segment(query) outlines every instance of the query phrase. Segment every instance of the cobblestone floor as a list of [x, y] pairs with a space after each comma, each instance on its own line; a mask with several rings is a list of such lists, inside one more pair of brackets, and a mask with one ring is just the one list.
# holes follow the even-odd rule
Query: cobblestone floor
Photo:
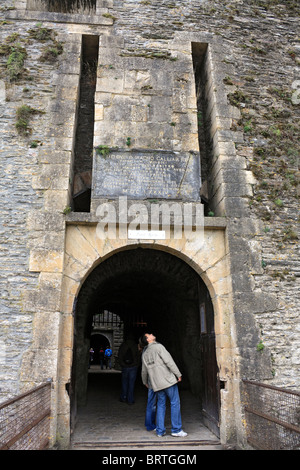
[[95, 365], [94, 369], [90, 369], [87, 406], [79, 407], [76, 426], [72, 435], [71, 449], [159, 449], [164, 448], [177, 449], [179, 445], [181, 449], [221, 449], [218, 438], [201, 423], [201, 414], [198, 402], [187, 390], [180, 390], [183, 429], [189, 434], [186, 438], [180, 438], [172, 437], [170, 433], [170, 410], [168, 405], [165, 420], [167, 432], [163, 438], [158, 438], [154, 432], [148, 432], [144, 425], [147, 392], [138, 376], [135, 392], [135, 405], [129, 405], [119, 401], [121, 378], [121, 372], [112, 370], [102, 371]]

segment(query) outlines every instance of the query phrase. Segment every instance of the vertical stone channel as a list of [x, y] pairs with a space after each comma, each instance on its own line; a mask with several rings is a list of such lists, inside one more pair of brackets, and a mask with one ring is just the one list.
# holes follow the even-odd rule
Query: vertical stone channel
[[73, 210], [77, 212], [90, 212], [90, 206], [91, 187], [92, 173], [92, 165], [94, 126], [94, 101], [96, 84], [99, 44], [99, 36], [91, 35], [82, 35], [82, 48], [81, 71], [79, 98], [77, 114], [77, 121], [74, 152], [74, 169], [73, 192]]
[[207, 43], [196, 43], [192, 42], [192, 56], [196, 87], [197, 107], [198, 131], [198, 135], [201, 163], [201, 175], [202, 179], [201, 198], [203, 205], [204, 203], [205, 216], [209, 210], [209, 192], [208, 188], [210, 151], [209, 136], [209, 125], [206, 114], [207, 104], [205, 97], [205, 57], [207, 50]]

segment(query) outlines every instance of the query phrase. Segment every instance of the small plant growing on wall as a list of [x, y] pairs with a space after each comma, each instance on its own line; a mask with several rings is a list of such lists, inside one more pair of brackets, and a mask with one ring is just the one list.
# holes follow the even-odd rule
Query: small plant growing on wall
[[6, 64], [9, 77], [10, 81], [15, 81], [19, 78], [20, 78], [24, 70], [24, 62], [27, 54], [26, 53], [25, 49], [18, 45], [14, 47], [11, 47], [11, 52], [9, 56]]
[[41, 24], [38, 24], [36, 28], [33, 28], [28, 31], [30, 37], [39, 41], [46, 41], [53, 40], [54, 38], [54, 33], [51, 29], [43, 27], [42, 26]]
[[61, 53], [62, 55], [63, 50], [63, 47], [61, 43], [57, 41], [53, 41], [53, 45], [51, 46], [46, 47], [41, 56], [40, 59], [43, 62], [54, 62]]
[[26, 50], [21, 45], [18, 41], [19, 37], [18, 33], [14, 33], [6, 38], [5, 44], [0, 45], [0, 55], [7, 56], [6, 68], [8, 77], [11, 82], [16, 81], [21, 77], [24, 71], [24, 63], [27, 56]]
[[17, 113], [17, 118], [16, 127], [20, 135], [27, 136], [31, 133], [31, 128], [29, 127], [30, 117], [35, 114], [42, 114], [43, 112], [39, 110], [33, 108], [27, 105], [21, 105], [17, 110], [16, 115]]
[[265, 347], [262, 341], [260, 339], [260, 341], [257, 346], [256, 348], [258, 352], [259, 351], [260, 352], [264, 350]]
[[100, 145], [96, 147], [95, 148], [96, 154], [102, 156], [104, 158], [106, 158], [110, 151], [109, 147], [105, 145]]
[[64, 216], [65, 215], [69, 214], [72, 210], [73, 209], [69, 206], [66, 206], [64, 210], [63, 211]]
[[51, 29], [43, 27], [41, 24], [38, 24], [36, 28], [29, 29], [29, 34], [31, 38], [41, 42], [47, 42], [52, 41], [49, 45], [45, 47], [40, 58], [40, 61], [45, 62], [54, 62], [57, 58], [63, 51], [63, 44], [55, 39], [56, 33]]
[[278, 198], [276, 199], [274, 200], [276, 201], [274, 201], [277, 207], [283, 207], [284, 204], [282, 200]]

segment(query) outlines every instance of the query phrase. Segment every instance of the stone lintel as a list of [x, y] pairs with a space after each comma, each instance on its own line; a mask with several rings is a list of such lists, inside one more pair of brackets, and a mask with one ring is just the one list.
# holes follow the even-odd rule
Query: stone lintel
[[[97, 205], [95, 205], [95, 209], [92, 213], [80, 212], [72, 212], [66, 215], [66, 225], [95, 225], [101, 221], [102, 217], [96, 215], [96, 211]], [[204, 224], [204, 228], [208, 229], [225, 230], [227, 223], [227, 219], [224, 217], [203, 217]], [[176, 201], [160, 201], [159, 204], [164, 204], [168, 205], [171, 211], [172, 205], [172, 204], [177, 203], [184, 211], [183, 207], [184, 205], [193, 204], [193, 216], [192, 223], [194, 228], [195, 224], [195, 211], [196, 203], [184, 203]], [[151, 211], [150, 204], [155, 204], [148, 201], [143, 201], [129, 200], [127, 201], [129, 209], [133, 204], [145, 204], [145, 206], [148, 210], [149, 218], [150, 218]], [[105, 204], [105, 203], [112, 204], [116, 209], [116, 221], [119, 222], [119, 213], [117, 205], [118, 205], [117, 201], [105, 200], [99, 200], [97, 201], [93, 201], [98, 203], [98, 205]], [[174, 223], [174, 219], [171, 212], [170, 223], [171, 221], [171, 227]], [[136, 216], [132, 215], [130, 220], [128, 216], [128, 223]], [[202, 205], [201, 203], [197, 203], [198, 207]], [[111, 222], [115, 222], [112, 219]]]

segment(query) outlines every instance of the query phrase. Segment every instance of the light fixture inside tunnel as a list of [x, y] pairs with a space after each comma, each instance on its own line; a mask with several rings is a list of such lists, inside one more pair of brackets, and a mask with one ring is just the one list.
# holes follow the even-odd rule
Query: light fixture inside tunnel
[[146, 327], [147, 326], [147, 322], [139, 321], [135, 322], [132, 324], [135, 326], [141, 327], [144, 326]]

